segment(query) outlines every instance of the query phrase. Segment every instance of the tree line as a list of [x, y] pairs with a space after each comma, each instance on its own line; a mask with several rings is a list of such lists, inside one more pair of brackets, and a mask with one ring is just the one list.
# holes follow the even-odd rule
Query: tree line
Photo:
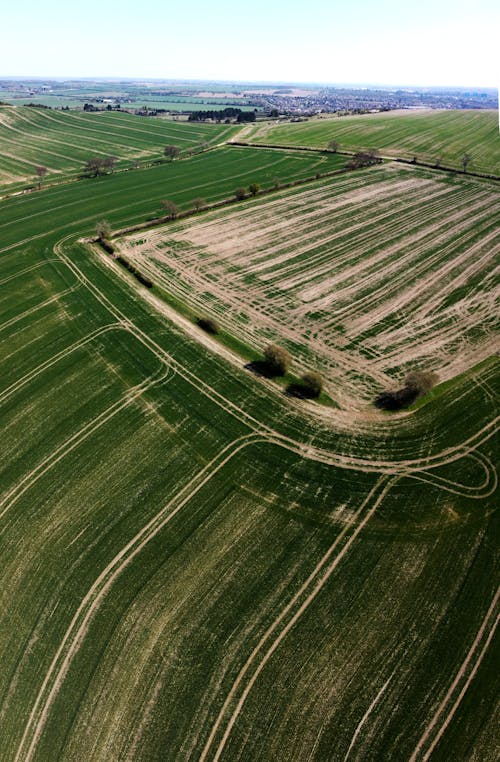
[[210, 119], [219, 122], [227, 119], [236, 118], [237, 122], [254, 122], [256, 118], [255, 111], [242, 111], [241, 109], [232, 107], [227, 107], [221, 110], [205, 110], [195, 111], [190, 114], [187, 121], [196, 122], [204, 121]]

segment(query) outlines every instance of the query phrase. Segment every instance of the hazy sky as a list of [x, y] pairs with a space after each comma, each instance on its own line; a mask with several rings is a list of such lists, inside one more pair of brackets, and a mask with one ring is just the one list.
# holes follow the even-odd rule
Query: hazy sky
[[500, 0], [306, 0], [255, 0], [240, 3], [233, 0], [75, 0], [19, 0], [3, 4], [1, 16], [0, 76], [116, 76], [144, 78], [174, 78], [432, 85], [498, 86], [500, 61]]

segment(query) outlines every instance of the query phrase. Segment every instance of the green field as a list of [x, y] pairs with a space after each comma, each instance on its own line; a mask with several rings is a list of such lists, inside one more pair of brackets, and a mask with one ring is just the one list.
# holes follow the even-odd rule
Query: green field
[[[68, 184], [0, 201], [0, 332], [2, 340], [0, 504], [1, 603], [0, 638], [0, 745], [2, 762], [102, 761], [371, 759], [406, 760], [495, 759], [496, 628], [499, 609], [496, 496], [498, 455], [498, 358], [493, 356], [452, 379], [414, 412], [391, 416], [377, 412], [368, 401], [358, 409], [328, 409], [288, 398], [270, 381], [259, 379], [216, 350], [205, 347], [194, 325], [189, 333], [109, 258], [80, 240], [104, 217], [117, 229], [157, 214], [161, 198], [171, 198], [186, 209], [197, 195], [214, 201], [229, 197], [236, 186], [299, 179], [338, 167], [341, 159], [317, 154], [227, 147], [167, 165]], [[487, 182], [430, 180], [425, 172], [383, 166], [318, 182], [191, 218], [193, 232], [241, 216], [233, 237], [259, 244], [259, 230], [274, 218], [271, 236], [299, 219], [314, 248], [314, 215], [320, 240], [330, 215], [346, 226], [341, 199], [351, 198], [351, 225], [384, 211], [370, 206], [403, 192], [402, 183], [411, 179], [415, 203], [424, 203], [424, 185], [449, 208], [495, 202], [496, 192]], [[404, 225], [411, 220], [411, 195], [397, 212]], [[210, 276], [229, 289], [227, 272], [216, 266]], [[389, 227], [380, 227], [380, 249], [391, 246]], [[479, 216], [475, 222], [479, 242], [489, 235]], [[315, 279], [321, 245], [310, 262]], [[174, 222], [170, 230], [185, 234], [185, 222]], [[490, 285], [479, 271], [478, 293]], [[242, 305], [254, 298], [241, 286]], [[461, 327], [449, 327], [450, 343]], [[265, 204], [281, 206], [282, 218]], [[443, 288], [454, 295], [452, 278]]]
[[461, 158], [466, 152], [472, 156], [469, 166], [470, 171], [500, 175], [500, 144], [498, 111], [441, 111], [417, 110], [413, 112], [394, 112], [332, 118], [320, 118], [298, 123], [258, 125], [246, 139], [256, 143], [324, 148], [333, 140], [338, 141], [341, 150], [354, 151], [376, 149], [383, 155], [408, 159], [415, 157], [421, 162], [434, 163], [439, 157], [443, 166], [462, 169]]
[[32, 108], [0, 106], [0, 185], [10, 185], [33, 180], [36, 166], [41, 165], [49, 169], [45, 182], [80, 173], [87, 159], [96, 156], [103, 157], [112, 155], [118, 158], [118, 168], [129, 168], [133, 160], [144, 162], [162, 159], [164, 145], [173, 144], [179, 147], [183, 156], [190, 150], [197, 150], [202, 142], [212, 146], [226, 141], [237, 132], [237, 127], [225, 125], [183, 123], [136, 116], [122, 113], [71, 113]]

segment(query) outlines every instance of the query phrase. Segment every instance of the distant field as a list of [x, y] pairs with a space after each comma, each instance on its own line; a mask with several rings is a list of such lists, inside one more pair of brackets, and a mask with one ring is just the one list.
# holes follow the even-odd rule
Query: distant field
[[50, 181], [51, 176], [78, 173], [89, 157], [115, 155], [119, 160], [119, 166], [130, 166], [131, 160], [152, 160], [162, 158], [164, 145], [176, 144], [184, 154], [188, 149], [195, 149], [205, 141], [210, 145], [224, 142], [238, 130], [234, 126], [206, 124], [188, 124], [118, 113], [70, 113], [23, 107], [0, 107], [0, 185], [13, 184], [33, 178], [35, 165], [44, 165], [50, 170], [45, 181]]
[[411, 159], [415, 156], [421, 161], [434, 163], [439, 156], [444, 166], [461, 168], [461, 158], [465, 152], [471, 155], [470, 170], [500, 175], [500, 144], [498, 111], [421, 111], [412, 112], [397, 112], [344, 117], [311, 119], [307, 122], [278, 125], [274, 124], [258, 126], [245, 139], [257, 142], [325, 148], [330, 140], [339, 141], [340, 149], [354, 151], [377, 148], [382, 154]]
[[[162, 313], [115, 263], [81, 241], [103, 217], [116, 228], [146, 219], [166, 196], [187, 209], [195, 196], [223, 199], [238, 185], [301, 177], [339, 165], [340, 158], [289, 151], [223, 148], [168, 165], [74, 183], [0, 200], [0, 429], [3, 435], [0, 468], [0, 753], [2, 762], [164, 762], [168, 760], [376, 760], [431, 762], [468, 759], [496, 762], [496, 702], [500, 587], [497, 561], [498, 357], [468, 370], [410, 414], [387, 416], [366, 405], [358, 411], [306, 406], [204, 346]], [[232, 294], [237, 273], [262, 261], [270, 265], [269, 314], [281, 303], [302, 342], [304, 334], [292, 305], [311, 277], [331, 298], [335, 271], [321, 272], [321, 251], [336, 235], [344, 253], [335, 262], [345, 305], [357, 310], [348, 288], [362, 288], [363, 273], [348, 270], [357, 250], [366, 258], [366, 310], [389, 309], [377, 286], [404, 295], [403, 268], [419, 310], [418, 280], [428, 289], [442, 339], [446, 306], [428, 282], [434, 274], [455, 305], [465, 307], [448, 325], [451, 350], [464, 329], [464, 362], [468, 363], [469, 307], [489, 309], [489, 283], [483, 270], [495, 244], [481, 211], [487, 200], [494, 211], [497, 195], [491, 184], [471, 180], [443, 181], [421, 170], [383, 166], [246, 202], [228, 212], [190, 217], [194, 243], [184, 220], [168, 229], [184, 243], [186, 273], [200, 286], [212, 277]], [[262, 309], [254, 275], [238, 284], [241, 309]], [[294, 238], [302, 283], [282, 288]], [[452, 266], [445, 280], [446, 257], [471, 281], [472, 303], [454, 293], [459, 276]], [[442, 238], [443, 252], [429, 250], [418, 232]], [[395, 280], [376, 274], [376, 231], [381, 262]], [[455, 237], [432, 216], [438, 208], [457, 232]], [[406, 241], [401, 266], [388, 249]], [[407, 249], [414, 243], [415, 272]], [[391, 221], [391, 202], [400, 218]], [[420, 204], [426, 219], [415, 219]]]
[[[193, 111], [204, 110], [219, 111], [233, 106], [244, 111], [254, 110], [254, 106], [249, 106], [246, 100], [228, 98], [225, 102], [207, 99], [147, 97], [134, 97], [133, 102], [127, 102], [125, 96], [121, 101], [123, 108], [130, 110], [138, 109], [147, 106], [151, 109], [164, 109], [172, 111]], [[68, 106], [72, 109], [83, 109], [84, 103], [92, 103], [101, 109], [107, 105], [95, 100], [96, 95], [87, 97], [76, 96], [72, 98], [68, 96], [50, 95], [35, 95], [27, 97], [12, 97], [8, 94], [0, 94], [0, 100], [15, 106], [21, 106], [33, 103], [45, 105], [55, 109]]]
[[451, 178], [434, 173], [392, 165], [358, 172], [228, 209], [133, 235], [120, 241], [120, 248], [157, 282], [200, 314], [211, 314], [232, 334], [261, 348], [270, 340], [286, 344], [305, 370], [309, 364], [325, 373], [334, 397], [342, 406], [365, 404], [381, 387], [394, 386], [414, 366], [437, 371], [443, 379], [453, 376], [493, 352], [492, 333], [496, 326], [500, 281], [494, 265], [500, 255], [500, 190], [490, 182]]

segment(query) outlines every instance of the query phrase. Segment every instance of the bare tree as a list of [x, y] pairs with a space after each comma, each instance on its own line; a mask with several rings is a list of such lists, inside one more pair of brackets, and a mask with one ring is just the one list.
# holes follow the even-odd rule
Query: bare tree
[[38, 178], [38, 189], [41, 189], [42, 183], [44, 178], [48, 171], [47, 167], [41, 165], [35, 167], [35, 171]]
[[102, 159], [102, 166], [104, 173], [112, 173], [115, 167], [117, 161], [117, 157], [113, 156], [109, 156]]
[[176, 218], [179, 213], [179, 209], [178, 205], [174, 202], [170, 200], [164, 200], [160, 202], [167, 213], [168, 219], [172, 220]]
[[100, 241], [109, 239], [111, 232], [111, 226], [107, 220], [102, 220], [97, 222], [95, 226], [95, 232]]
[[195, 197], [197, 198], [193, 199], [192, 205], [195, 210], [198, 211], [204, 206], [206, 205], [206, 199], [205, 199], [201, 197]]
[[335, 140], [331, 140], [327, 145], [327, 150], [331, 151], [331, 152], [335, 153], [338, 151], [339, 147], [339, 142]]
[[464, 153], [461, 160], [462, 161], [463, 171], [465, 173], [467, 172], [467, 168], [472, 159], [471, 155], [467, 153]]
[[164, 155], [169, 158], [172, 161], [179, 156], [180, 152], [180, 150], [177, 146], [173, 145], [166, 145], [164, 148]]
[[246, 192], [245, 188], [241, 187], [239, 187], [235, 189], [234, 194], [237, 200], [242, 200], [246, 198]]
[[96, 177], [112, 172], [116, 164], [117, 158], [113, 156], [107, 157], [93, 157], [87, 160], [83, 170], [84, 174], [91, 177]]

